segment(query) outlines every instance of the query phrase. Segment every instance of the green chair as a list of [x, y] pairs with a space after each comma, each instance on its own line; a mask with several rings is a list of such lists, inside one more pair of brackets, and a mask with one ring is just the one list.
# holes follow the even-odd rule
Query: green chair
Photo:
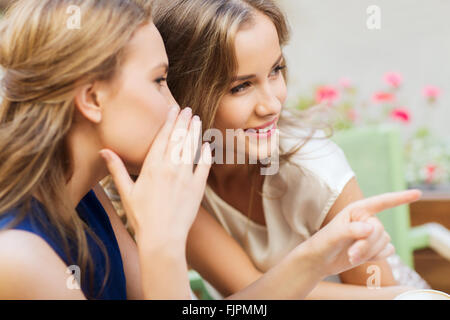
[[[377, 126], [352, 129], [336, 133], [332, 138], [343, 150], [357, 177], [360, 187], [366, 197], [393, 191], [405, 190], [407, 187], [404, 175], [403, 148], [399, 131], [391, 127]], [[446, 228], [434, 223], [412, 228], [410, 226], [409, 206], [401, 206], [377, 214], [391, 237], [397, 253], [405, 264], [413, 268], [413, 250], [430, 247], [445, 257], [450, 260], [450, 233]], [[199, 294], [201, 299], [212, 299], [205, 286], [200, 275], [196, 271], [190, 270], [191, 289]]]
[[[363, 192], [366, 197], [388, 192], [404, 190], [407, 188], [404, 172], [403, 147], [398, 129], [387, 126], [375, 126], [358, 128], [337, 132], [332, 138], [343, 150], [357, 177], [358, 182]], [[445, 228], [437, 224], [433, 223], [411, 228], [410, 223], [409, 206], [405, 205], [381, 212], [378, 216], [391, 237], [397, 253], [405, 264], [413, 268], [413, 250], [431, 247], [443, 256], [450, 259], [450, 232]]]
[[199, 300], [213, 300], [207, 289], [201, 276], [194, 270], [189, 270], [189, 275], [190, 285], [192, 290], [197, 296]]

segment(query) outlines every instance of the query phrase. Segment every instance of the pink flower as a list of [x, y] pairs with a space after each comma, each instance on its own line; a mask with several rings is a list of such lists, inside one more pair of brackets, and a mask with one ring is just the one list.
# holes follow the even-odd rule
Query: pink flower
[[397, 88], [402, 84], [403, 80], [403, 78], [401, 74], [396, 72], [389, 72], [384, 75], [384, 79], [387, 84], [395, 88]]
[[431, 101], [435, 101], [440, 95], [441, 94], [441, 90], [437, 87], [429, 85], [428, 85], [423, 88], [422, 92], [425, 98], [426, 98]]
[[347, 114], [348, 118], [354, 123], [359, 119], [359, 113], [354, 109], [350, 109]]
[[411, 115], [409, 110], [403, 107], [404, 108], [397, 108], [391, 111], [390, 115], [393, 120], [399, 121], [405, 123], [409, 123], [411, 120]]
[[336, 100], [337, 100], [339, 96], [339, 92], [334, 88], [329, 86], [322, 86], [317, 89], [316, 94], [316, 102], [318, 103], [322, 103], [327, 102], [325, 103], [331, 104]]
[[395, 100], [395, 95], [387, 92], [377, 92], [373, 95], [372, 99], [374, 102], [379, 103], [386, 103], [391, 102]]
[[429, 164], [425, 167], [426, 181], [428, 184], [432, 183], [435, 177], [435, 174], [437, 170], [437, 166], [434, 164]]
[[350, 79], [346, 77], [344, 77], [339, 80], [339, 84], [342, 88], [347, 89], [351, 88], [352, 87], [352, 83]]

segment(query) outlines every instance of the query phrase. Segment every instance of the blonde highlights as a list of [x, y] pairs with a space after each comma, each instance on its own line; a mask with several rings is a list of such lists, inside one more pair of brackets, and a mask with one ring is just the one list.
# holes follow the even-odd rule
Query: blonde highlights
[[287, 23], [282, 13], [271, 1], [259, 0], [180, 0], [169, 1], [159, 0], [155, 2], [154, 21], [164, 40], [170, 63], [170, 70], [168, 78], [168, 83], [173, 95], [180, 105], [191, 107], [195, 113], [199, 115], [203, 122], [205, 130], [212, 127], [221, 98], [229, 91], [233, 78], [237, 71], [237, 63], [235, 53], [235, 38], [237, 33], [244, 25], [252, 23], [255, 10], [262, 12], [272, 19], [277, 29], [281, 45], [287, 43], [289, 36]]
[[[203, 120], [203, 130], [210, 129], [215, 123], [217, 111], [224, 96], [230, 92], [231, 86], [238, 70], [235, 43], [236, 36], [239, 31], [255, 22], [254, 18], [257, 13], [263, 14], [271, 20], [277, 31], [280, 47], [285, 46], [289, 40], [289, 26], [285, 16], [274, 0], [156, 0], [154, 10], [154, 21], [162, 36], [165, 43], [170, 65], [168, 84], [174, 97], [181, 106], [189, 106]], [[281, 134], [285, 137], [291, 136], [299, 142], [287, 150], [283, 150], [283, 145], [279, 145], [279, 165], [289, 162], [296, 153], [311, 139], [316, 129], [329, 126], [321, 124], [315, 124], [311, 121], [316, 111], [300, 112], [290, 109], [284, 109], [278, 122]], [[247, 167], [249, 178], [254, 181], [253, 177], [263, 165], [259, 164]], [[300, 137], [297, 128], [305, 127], [309, 132]], [[248, 217], [252, 207], [253, 191], [251, 194]], [[282, 74], [287, 82], [287, 69], [283, 69]], [[257, 190], [264, 198], [271, 195], [262, 195], [262, 191]]]
[[[70, 179], [73, 164], [65, 141], [74, 119], [74, 92], [77, 87], [98, 80], [111, 80], [116, 74], [127, 44], [138, 27], [152, 19], [149, 1], [115, 0], [19, 0], [14, 3], [0, 23], [0, 64], [4, 73], [1, 85], [2, 102], [0, 108], [0, 214], [20, 205], [23, 210], [9, 227], [17, 225], [30, 208], [32, 198], [36, 196], [46, 209], [51, 224], [55, 226], [64, 242], [65, 250], [70, 260], [69, 240], [74, 240], [78, 249], [77, 261], [70, 262], [79, 264], [82, 270], [93, 269], [85, 232], [92, 236], [106, 255], [106, 250], [101, 242], [78, 215], [70, 202], [65, 186]], [[77, 6], [82, 14], [80, 29], [67, 29], [68, 6]]]
[[[217, 111], [221, 100], [229, 91], [237, 71], [237, 60], [235, 52], [235, 42], [236, 34], [244, 27], [254, 22], [255, 13], [261, 13], [269, 18], [273, 22], [278, 34], [280, 46], [284, 46], [289, 42], [290, 32], [286, 17], [273, 0], [174, 0], [168, 1], [156, 0], [154, 8], [154, 21], [164, 40], [170, 64], [168, 83], [174, 97], [181, 106], [189, 106], [203, 121], [204, 130], [210, 129], [214, 124]], [[281, 115], [279, 122], [280, 128], [284, 134], [290, 135], [293, 128], [304, 126], [314, 129], [320, 127], [310, 124], [311, 112], [298, 112], [286, 109]], [[305, 142], [290, 150], [280, 150], [280, 163], [288, 161], [292, 155], [296, 153], [309, 138], [305, 136]], [[287, 81], [287, 68], [281, 72]]]

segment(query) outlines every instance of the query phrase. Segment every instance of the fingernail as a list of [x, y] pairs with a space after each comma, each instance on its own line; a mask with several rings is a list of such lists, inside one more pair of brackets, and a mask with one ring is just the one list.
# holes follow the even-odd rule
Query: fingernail
[[373, 226], [371, 224], [366, 223], [363, 227], [365, 232], [369, 232], [373, 230]]
[[359, 249], [357, 248], [352, 248], [349, 252], [349, 254], [350, 256], [354, 256], [358, 254], [359, 254]]
[[189, 107], [185, 108], [184, 107], [183, 112], [182, 110], [184, 116], [188, 117], [192, 115], [192, 109]]
[[171, 107], [169, 111], [169, 115], [167, 116], [171, 117], [174, 117], [179, 111], [179, 107], [175, 105]]
[[358, 262], [358, 257], [350, 256], [349, 259], [350, 264], [353, 265], [357, 264]]
[[108, 161], [109, 159], [109, 155], [107, 151], [103, 150], [102, 150], [100, 151], [99, 152], [100, 156], [105, 160]]
[[347, 254], [349, 255], [349, 259], [352, 264], [356, 263], [359, 257], [359, 250], [357, 249], [353, 249]]
[[192, 121], [196, 121], [200, 122], [200, 120], [199, 116], [195, 115], [192, 120]]

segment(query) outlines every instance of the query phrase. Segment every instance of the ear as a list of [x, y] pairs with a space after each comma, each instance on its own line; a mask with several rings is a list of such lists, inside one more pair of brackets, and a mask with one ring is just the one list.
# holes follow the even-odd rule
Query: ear
[[99, 102], [98, 95], [95, 89], [95, 84], [88, 84], [80, 87], [77, 91], [75, 98], [75, 103], [76, 107], [81, 114], [87, 119], [92, 122], [97, 124], [101, 122], [102, 118], [102, 108]]

